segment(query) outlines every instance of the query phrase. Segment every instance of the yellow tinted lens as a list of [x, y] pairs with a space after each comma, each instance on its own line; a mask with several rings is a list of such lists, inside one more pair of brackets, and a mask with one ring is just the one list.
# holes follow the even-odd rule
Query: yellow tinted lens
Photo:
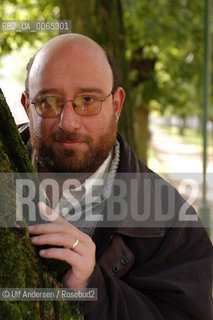
[[43, 117], [55, 117], [61, 113], [61, 111], [63, 103], [61, 98], [59, 97], [50, 96], [48, 97], [44, 97], [38, 100], [37, 104], [36, 102], [37, 112]]
[[99, 113], [101, 106], [101, 102], [97, 97], [89, 96], [79, 96], [75, 98], [73, 102], [73, 106], [76, 113], [80, 115], [93, 115]]

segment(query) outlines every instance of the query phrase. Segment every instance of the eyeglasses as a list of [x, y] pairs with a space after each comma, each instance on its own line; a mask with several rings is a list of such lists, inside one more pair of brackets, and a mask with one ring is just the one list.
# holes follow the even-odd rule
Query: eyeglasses
[[66, 100], [60, 96], [46, 96], [40, 97], [34, 100], [35, 101], [30, 100], [30, 103], [35, 105], [35, 109], [38, 115], [44, 118], [53, 118], [59, 116], [62, 112], [64, 106], [67, 101], [72, 102], [73, 110], [74, 108], [75, 113], [81, 116], [90, 116], [98, 114], [101, 110], [102, 106], [102, 102], [104, 102], [113, 92], [112, 90], [105, 98], [101, 98], [96, 96], [88, 95], [81, 95], [77, 96], [72, 100]]

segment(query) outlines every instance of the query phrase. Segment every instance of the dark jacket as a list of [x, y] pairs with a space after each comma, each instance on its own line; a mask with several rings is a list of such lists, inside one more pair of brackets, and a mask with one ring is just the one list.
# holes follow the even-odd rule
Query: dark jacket
[[[126, 320], [187, 320], [191, 319], [208, 320], [213, 319], [212, 300], [212, 260], [213, 252], [211, 243], [207, 234], [203, 227], [155, 227], [126, 228], [96, 228], [93, 238], [96, 245], [96, 265], [87, 287], [98, 289], [98, 301], [79, 302], [79, 307], [84, 316], [85, 320], [115, 320], [119, 319]], [[131, 172], [152, 174], [150, 170], [138, 160], [122, 137], [118, 136], [121, 148], [120, 161], [118, 172]], [[177, 212], [184, 203], [182, 198], [176, 191], [176, 208]], [[24, 129], [23, 136], [26, 144], [28, 135]], [[194, 213], [193, 207], [188, 208]]]

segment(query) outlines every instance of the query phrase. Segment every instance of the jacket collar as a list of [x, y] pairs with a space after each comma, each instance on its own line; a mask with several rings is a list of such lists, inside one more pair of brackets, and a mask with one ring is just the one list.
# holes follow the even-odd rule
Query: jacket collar
[[[141, 195], [139, 201], [143, 203], [143, 195], [144, 193], [140, 184], [141, 180], [141, 176], [142, 174], [150, 179], [150, 181], [154, 181], [153, 180], [154, 173], [149, 169], [148, 169], [146, 165], [139, 161], [135, 154], [127, 143], [122, 137], [118, 132], [117, 138], [120, 144], [120, 161], [118, 169], [118, 173], [126, 173], [128, 174], [133, 173], [135, 178], [138, 178], [138, 188], [139, 188], [138, 192]], [[135, 227], [119, 227], [116, 232], [125, 235], [132, 237], [141, 237], [145, 238], [156, 237], [161, 237], [165, 232], [165, 227], [139, 227], [133, 226]], [[128, 214], [131, 215], [131, 209], [130, 207]]]
[[[96, 244], [96, 248], [97, 256], [99, 256], [102, 251], [107, 244], [115, 233], [131, 237], [138, 238], [151, 238], [162, 237], [165, 232], [165, 228], [161, 227], [136, 227], [138, 226], [130, 227], [124, 227], [121, 226], [117, 227], [107, 227], [105, 228], [97, 227], [93, 236], [93, 239]], [[141, 179], [141, 174], [148, 175], [152, 180], [152, 175], [150, 170], [142, 163], [138, 160], [134, 152], [130, 148], [126, 141], [122, 137], [118, 132], [117, 139], [120, 144], [120, 160], [117, 173], [115, 178], [122, 174], [130, 175], [130, 173], [135, 174], [133, 175], [138, 176], [139, 184]], [[129, 208], [127, 219], [130, 214], [131, 216], [131, 208]], [[127, 221], [124, 221], [124, 225], [128, 225]], [[140, 203], [144, 200], [140, 197]], [[105, 208], [103, 214], [104, 216], [105, 212]]]

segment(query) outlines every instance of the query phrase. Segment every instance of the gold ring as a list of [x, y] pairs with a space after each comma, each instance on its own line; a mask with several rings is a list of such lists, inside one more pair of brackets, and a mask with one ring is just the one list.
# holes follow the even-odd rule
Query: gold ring
[[74, 245], [73, 243], [72, 249], [73, 249], [77, 246], [79, 241], [78, 238], [75, 238]]

